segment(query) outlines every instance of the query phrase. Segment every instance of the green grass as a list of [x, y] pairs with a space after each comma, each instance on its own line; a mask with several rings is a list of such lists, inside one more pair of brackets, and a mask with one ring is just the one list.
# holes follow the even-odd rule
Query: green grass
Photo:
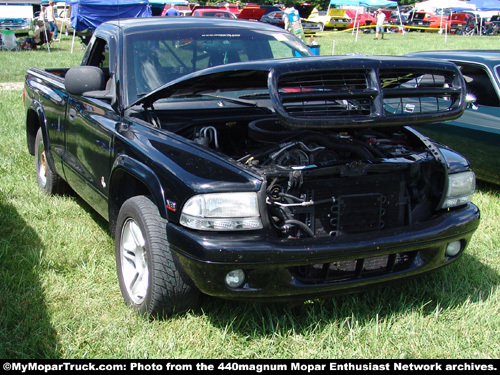
[[[163, 320], [149, 321], [135, 314], [124, 305], [119, 291], [114, 262], [114, 246], [105, 222], [84, 202], [73, 196], [46, 197], [39, 192], [34, 173], [34, 158], [27, 153], [21, 90], [0, 90], [0, 358], [467, 358], [500, 358], [500, 257], [500, 188], [480, 184], [473, 201], [482, 209], [482, 222], [467, 251], [459, 261], [432, 274], [403, 284], [364, 293], [308, 302], [298, 306], [236, 302], [207, 298], [198, 310]], [[419, 49], [444, 48], [495, 48], [500, 42], [498, 37], [450, 37], [445, 46], [443, 36], [432, 34], [387, 35], [387, 41], [374, 41], [372, 35], [360, 35], [357, 43], [351, 34], [339, 33], [316, 37], [324, 52], [334, 38], [337, 53], [404, 53]], [[0, 82], [22, 82], [26, 67], [63, 67], [78, 64], [83, 52], [70, 53], [70, 41], [66, 38], [59, 49], [54, 44], [51, 54], [44, 50], [0, 53]]]
[[437, 34], [437, 32], [427, 32], [423, 33], [419, 32], [401, 33], [385, 33], [384, 39], [374, 40], [374, 34], [365, 34], [360, 32], [357, 36], [350, 31], [344, 31], [340, 32], [328, 30], [313, 37], [320, 45], [321, 55], [363, 54], [382, 55], [400, 55], [411, 52], [426, 50], [445, 50], [468, 49], [500, 49], [500, 40], [498, 36], [466, 36]]

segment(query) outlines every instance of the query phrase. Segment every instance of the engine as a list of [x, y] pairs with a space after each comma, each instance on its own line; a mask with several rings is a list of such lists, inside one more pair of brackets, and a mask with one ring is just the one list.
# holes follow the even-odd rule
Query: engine
[[348, 132], [337, 132], [318, 129], [310, 130], [295, 130], [284, 127], [275, 119], [265, 119], [251, 122], [243, 134], [226, 134], [227, 130], [211, 126], [203, 127], [197, 130], [194, 139], [198, 143], [228, 155], [240, 163], [262, 175], [267, 181], [266, 200], [269, 219], [276, 232], [286, 238], [302, 238], [322, 236], [335, 236], [360, 233], [399, 227], [429, 216], [440, 195], [440, 189], [432, 190], [430, 186], [439, 186], [442, 182], [432, 181], [437, 163], [421, 141], [411, 132], [399, 127], [390, 129], [361, 129]]

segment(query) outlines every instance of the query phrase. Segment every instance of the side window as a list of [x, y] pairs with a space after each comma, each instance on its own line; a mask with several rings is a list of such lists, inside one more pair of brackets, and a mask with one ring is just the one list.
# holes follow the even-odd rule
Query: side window
[[310, 54], [310, 50], [298, 42], [292, 40], [286, 43], [284, 41], [281, 37], [277, 39], [270, 39], [268, 47], [263, 47], [268, 54], [262, 58], [284, 58], [297, 57], [304, 56]]
[[97, 38], [94, 44], [94, 47], [89, 58], [87, 65], [94, 66], [101, 68], [104, 72], [105, 80], [106, 81], [110, 78], [109, 67], [109, 48], [106, 41], [100, 38]]
[[476, 104], [481, 105], [497, 107], [500, 107], [500, 101], [490, 78], [485, 69], [480, 66], [462, 64], [460, 68], [466, 82], [467, 92], [473, 94], [476, 98]]

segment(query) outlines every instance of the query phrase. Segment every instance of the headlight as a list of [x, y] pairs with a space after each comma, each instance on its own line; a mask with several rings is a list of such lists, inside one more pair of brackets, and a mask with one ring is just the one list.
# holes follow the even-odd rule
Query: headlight
[[225, 231], [244, 230], [253, 230], [262, 228], [262, 224], [259, 213], [258, 204], [257, 193], [253, 192], [243, 192], [239, 193], [220, 193], [196, 195], [190, 198], [183, 207], [180, 219], [180, 224], [186, 227], [199, 230]]
[[464, 172], [460, 173], [450, 174], [448, 177], [448, 188], [446, 196], [441, 208], [448, 208], [462, 205], [467, 203], [471, 201], [471, 198], [475, 190], [476, 183], [475, 176], [474, 172]]

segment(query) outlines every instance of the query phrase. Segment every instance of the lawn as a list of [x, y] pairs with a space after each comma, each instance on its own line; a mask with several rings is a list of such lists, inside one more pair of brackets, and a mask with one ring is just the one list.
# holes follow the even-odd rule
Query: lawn
[[[324, 359], [385, 358], [500, 358], [500, 188], [479, 184], [473, 201], [482, 209], [482, 222], [467, 251], [459, 261], [434, 273], [406, 283], [364, 293], [308, 302], [298, 305], [236, 302], [206, 297], [199, 310], [161, 320], [149, 321], [129, 310], [122, 301], [116, 276], [113, 241], [107, 230], [107, 224], [86, 203], [74, 196], [47, 197], [39, 192], [35, 178], [34, 158], [27, 153], [21, 90], [19, 85], [28, 67], [64, 67], [78, 64], [83, 54], [79, 46], [70, 54], [71, 40], [68, 36], [59, 44], [53, 42], [50, 54], [45, 50], [0, 53], [0, 155], [0, 358], [88, 358], [320, 358]], [[336, 53], [397, 54], [426, 49], [499, 48], [500, 37], [463, 37], [424, 33], [386, 34], [386, 40], [373, 41], [373, 34], [327, 33], [316, 36], [323, 54]]]

